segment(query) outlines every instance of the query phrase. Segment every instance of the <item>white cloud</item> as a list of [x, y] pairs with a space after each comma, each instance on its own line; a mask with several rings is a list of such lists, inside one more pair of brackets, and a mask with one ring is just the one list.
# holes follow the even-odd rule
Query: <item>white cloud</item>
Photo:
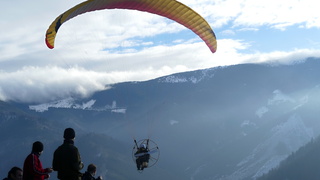
[[229, 30], [225, 30], [221, 32], [221, 34], [226, 35], [235, 35], [235, 32], [233, 30], [227, 29]]
[[244, 0], [240, 2], [236, 3], [241, 5], [240, 11], [235, 19], [235, 24], [243, 26], [244, 25], [260, 26], [261, 25], [269, 25], [275, 28], [283, 29], [289, 26], [302, 23], [308, 28], [313, 27], [320, 27], [319, 23], [317, 24], [314, 22], [319, 22], [319, 18], [320, 16], [317, 9], [317, 1], [313, 0], [307, 0], [303, 1], [297, 0], [281, 0], [283, 1], [275, 0], [271, 0], [267, 1], [261, 0]]
[[63, 69], [56, 67], [46, 67], [42, 68], [32, 67], [26, 67], [18, 71], [9, 73], [5, 72], [0, 72], [0, 82], [1, 86], [0, 91], [1, 97], [4, 97], [3, 101], [4, 100], [26, 101], [29, 102], [39, 102], [51, 100], [57, 100], [57, 99], [72, 95], [76, 95], [84, 97], [88, 95], [97, 90], [101, 90], [106, 89], [103, 82], [108, 80], [112, 82], [112, 77], [108, 77], [103, 74], [91, 71], [87, 71], [83, 69], [78, 69], [74, 68], [68, 69]]
[[[0, 99], [5, 100], [45, 102], [67, 97], [74, 94], [80, 96], [85, 97], [98, 90], [104, 89], [106, 84], [110, 84], [118, 82], [129, 81], [146, 80], [174, 73], [212, 67], [222, 65], [229, 65], [248, 62], [266, 62], [272, 60], [279, 63], [291, 63], [293, 58], [299, 60], [316, 53], [320, 54], [320, 50], [299, 50], [295, 52], [260, 53], [252, 54], [243, 54], [238, 52], [237, 49], [244, 49], [248, 46], [239, 41], [225, 39], [219, 42], [221, 50], [214, 54], [212, 54], [204, 49], [202, 43], [175, 46], [167, 50], [168, 47], [161, 46], [155, 47], [133, 54], [122, 55], [112, 54], [109, 55], [110, 60], [80, 61], [75, 65], [65, 68], [62, 67], [68, 65], [68, 60], [61, 61], [61, 66], [25, 66], [12, 72], [0, 71]], [[193, 53], [192, 49], [199, 52]], [[176, 57], [172, 63], [172, 57]], [[122, 64], [119, 67], [118, 63]], [[186, 51], [185, 49], [191, 49]]]

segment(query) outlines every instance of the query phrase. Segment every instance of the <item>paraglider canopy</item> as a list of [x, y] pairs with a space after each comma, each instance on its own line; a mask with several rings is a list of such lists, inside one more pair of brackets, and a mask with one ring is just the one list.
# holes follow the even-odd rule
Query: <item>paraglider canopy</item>
[[48, 48], [52, 49], [54, 48], [55, 38], [60, 27], [63, 24], [69, 20], [81, 14], [93, 11], [109, 9], [128, 9], [142, 11], [160, 15], [161, 16], [171, 19], [179, 23], [193, 31], [196, 34], [205, 42], [213, 54], [216, 51], [217, 47], [216, 37], [213, 31], [207, 21], [196, 12], [189, 7], [175, 0], [88, 0], [84, 2], [77, 5], [63, 13], [54, 20], [47, 30], [46, 35], [45, 41]]

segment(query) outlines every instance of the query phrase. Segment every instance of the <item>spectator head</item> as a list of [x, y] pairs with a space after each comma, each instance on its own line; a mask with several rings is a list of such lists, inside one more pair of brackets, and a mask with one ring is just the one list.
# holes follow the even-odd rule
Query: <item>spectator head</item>
[[21, 168], [17, 167], [13, 167], [8, 173], [8, 178], [14, 180], [22, 180], [23, 176], [23, 172]]
[[71, 128], [66, 128], [64, 132], [64, 136], [62, 136], [66, 139], [74, 139], [75, 137], [75, 131]]
[[42, 143], [39, 141], [37, 141], [33, 143], [32, 150], [33, 153], [41, 153], [42, 152], [44, 148]]
[[92, 164], [89, 164], [87, 168], [87, 171], [91, 173], [95, 173], [97, 168], [96, 165]]

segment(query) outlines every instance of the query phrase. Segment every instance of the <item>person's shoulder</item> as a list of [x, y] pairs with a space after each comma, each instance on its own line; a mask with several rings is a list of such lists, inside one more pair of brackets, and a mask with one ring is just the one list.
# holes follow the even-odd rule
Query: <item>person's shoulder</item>
[[83, 180], [90, 180], [91, 178], [90, 172], [89, 174], [87, 171], [83, 174], [82, 179]]
[[74, 147], [74, 144], [68, 143], [64, 143], [58, 147], [55, 151], [55, 153], [60, 153], [68, 151], [74, 151], [72, 152], [78, 151], [78, 149], [75, 145]]
[[63, 148], [63, 144], [61, 144], [61, 145], [57, 147], [55, 151], [58, 151]]
[[70, 152], [70, 150], [76, 152], [74, 151], [78, 151], [78, 148], [73, 144], [66, 144], [64, 147], [64, 148], [69, 150]]
[[[29, 154], [26, 156], [25, 161], [28, 161], [33, 158], [32, 155], [32, 154], [33, 153]], [[8, 179], [8, 178], [7, 177], [7, 179]]]
[[62, 144], [59, 146], [57, 148], [54, 152], [55, 153], [60, 153], [64, 152], [68, 145], [67, 145], [63, 143], [64, 144]]
[[32, 156], [32, 153], [28, 154], [26, 158], [28, 158]]
[[91, 174], [87, 171], [85, 171], [85, 174], [84, 172], [83, 177], [88, 176]]

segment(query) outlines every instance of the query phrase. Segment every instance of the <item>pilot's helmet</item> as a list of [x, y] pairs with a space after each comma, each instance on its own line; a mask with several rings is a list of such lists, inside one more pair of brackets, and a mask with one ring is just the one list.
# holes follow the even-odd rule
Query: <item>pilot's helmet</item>
[[146, 149], [146, 144], [140, 144], [140, 148], [142, 148]]

